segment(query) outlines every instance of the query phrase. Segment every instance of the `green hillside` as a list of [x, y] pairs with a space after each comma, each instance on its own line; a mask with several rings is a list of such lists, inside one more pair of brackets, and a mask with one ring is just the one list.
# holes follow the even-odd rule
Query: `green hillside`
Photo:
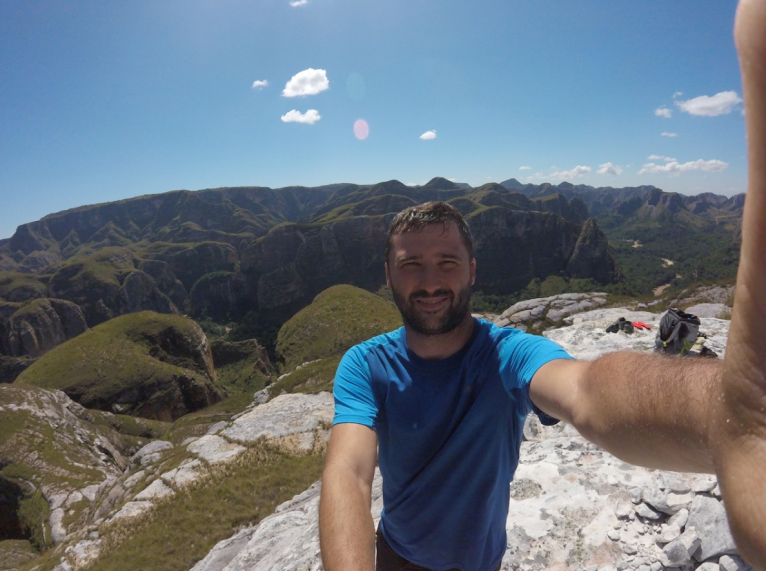
[[[219, 391], [214, 384], [214, 373], [204, 333], [194, 321], [178, 316], [144, 311], [112, 319], [53, 349], [21, 374], [16, 381], [45, 388], [62, 390], [71, 398], [86, 407], [165, 420], [170, 420], [219, 400]], [[177, 402], [179, 392], [183, 394], [181, 404]]]
[[[349, 285], [337, 285], [326, 290], [314, 298], [313, 303], [299, 312], [281, 327], [277, 339], [276, 352], [284, 370], [292, 373], [272, 389], [272, 394], [278, 394], [282, 389], [292, 393], [296, 390], [313, 392], [330, 388], [339, 361], [345, 351], [352, 346], [379, 334], [394, 330], [402, 325], [401, 317], [395, 305], [379, 296]], [[297, 371], [296, 367], [311, 362]]]

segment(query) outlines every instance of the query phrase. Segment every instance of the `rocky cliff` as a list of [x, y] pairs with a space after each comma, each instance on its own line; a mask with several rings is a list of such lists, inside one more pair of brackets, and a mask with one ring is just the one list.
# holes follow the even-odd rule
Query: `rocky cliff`
[[0, 352], [13, 357], [24, 356], [38, 357], [54, 347], [82, 333], [88, 328], [80, 307], [74, 303], [65, 300], [44, 298], [35, 300], [22, 306], [5, 321], [0, 321]]
[[203, 332], [193, 321], [176, 316], [142, 312], [116, 318], [92, 329], [49, 352], [24, 371], [15, 382], [64, 391], [73, 400], [88, 408], [161, 420], [170, 421], [220, 401], [223, 392], [215, 383], [216, 379], [211, 350]]

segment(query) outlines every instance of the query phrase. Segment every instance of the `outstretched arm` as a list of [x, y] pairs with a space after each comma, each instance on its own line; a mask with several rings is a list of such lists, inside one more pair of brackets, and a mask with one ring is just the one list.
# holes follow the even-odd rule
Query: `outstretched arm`
[[375, 533], [371, 511], [371, 489], [377, 457], [377, 434], [370, 428], [357, 424], [339, 424], [333, 427], [323, 474], [319, 513], [320, 542], [324, 569], [328, 571], [373, 571], [375, 567]]
[[589, 362], [559, 360], [550, 362], [539, 369], [530, 385], [530, 395], [534, 403], [546, 413], [572, 424], [582, 435], [616, 456], [628, 462], [652, 468], [681, 471], [713, 472], [714, 465], [707, 434], [710, 421], [711, 396], [720, 383], [723, 366], [719, 360], [685, 357], [672, 357], [630, 352], [616, 352]]
[[716, 467], [732, 532], [740, 552], [752, 566], [762, 570], [766, 569], [766, 0], [742, 0], [738, 8], [735, 35], [742, 71], [748, 144], [749, 181], [743, 223], [743, 242], [737, 281], [737, 289], [724, 367], [723, 384], [714, 396], [715, 407], [711, 433]]
[[544, 412], [570, 422], [588, 438], [627, 461], [651, 467], [684, 471], [715, 471], [719, 479], [732, 533], [742, 556], [756, 569], [766, 570], [766, 0], [741, 0], [738, 8], [735, 35], [742, 70], [748, 143], [749, 181], [743, 224], [743, 241], [732, 320], [724, 362], [614, 352], [593, 362], [554, 361], [540, 368], [531, 382], [530, 397]]

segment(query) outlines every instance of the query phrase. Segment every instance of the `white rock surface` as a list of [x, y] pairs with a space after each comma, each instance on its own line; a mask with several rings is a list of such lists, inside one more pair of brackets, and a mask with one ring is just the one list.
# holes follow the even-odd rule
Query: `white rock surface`
[[123, 518], [131, 518], [141, 515], [154, 507], [154, 504], [150, 501], [132, 501], [127, 503], [113, 516], [109, 519], [112, 521]]
[[[596, 570], [638, 569], [645, 565], [645, 571], [660, 571], [663, 567], [682, 566], [698, 567], [701, 563], [694, 556], [713, 545], [707, 534], [685, 524], [689, 513], [682, 509], [672, 516], [661, 512], [654, 512], [658, 519], [643, 518], [631, 502], [629, 490], [643, 489], [649, 497], [662, 497], [673, 493], [670, 489], [692, 489], [699, 476], [655, 471], [627, 465], [578, 436], [572, 436], [572, 428], [560, 425], [549, 429], [548, 434], [522, 443], [520, 464], [511, 487], [512, 496], [507, 524], [508, 546], [502, 565], [502, 570], [585, 569], [595, 566]], [[318, 547], [317, 508], [321, 483], [317, 482], [305, 492], [283, 505], [257, 526], [241, 530], [230, 539], [220, 542], [192, 571], [246, 571], [322, 569]], [[377, 519], [382, 508], [381, 479], [375, 474], [372, 514]], [[718, 500], [704, 493], [695, 497], [719, 504]]]
[[147, 444], [139, 450], [131, 457], [130, 462], [132, 464], [139, 463], [143, 465], [159, 461], [163, 451], [173, 448], [173, 444], [171, 442], [158, 440]]
[[196, 459], [182, 465], [178, 468], [165, 473], [161, 475], [162, 479], [167, 482], [178, 488], [182, 487], [191, 483], [199, 478], [200, 474], [198, 469], [201, 465], [200, 460]]
[[557, 322], [569, 315], [586, 311], [606, 304], [607, 294], [598, 292], [589, 294], [583, 293], [569, 293], [518, 302], [503, 312], [495, 321], [500, 327], [509, 326], [526, 329], [526, 325], [541, 321], [545, 318]]
[[237, 455], [246, 449], [242, 446], [231, 443], [219, 436], [213, 435], [206, 435], [188, 445], [187, 449], [210, 464], [214, 464], [227, 461], [232, 459]]
[[704, 561], [712, 557], [716, 557], [724, 554], [729, 555], [737, 553], [735, 544], [731, 535], [723, 504], [713, 497], [698, 496], [693, 499], [687, 523], [687, 528], [694, 527], [702, 542], [699, 554], [695, 554], [695, 558], [699, 561]]
[[63, 508], [59, 507], [52, 511], [49, 519], [51, 530], [51, 536], [54, 543], [60, 543], [66, 536], [66, 530], [63, 523], [65, 512]]
[[228, 425], [228, 421], [219, 421], [211, 426], [206, 433], [207, 435], [211, 435], [216, 434], [222, 430]]
[[232, 425], [220, 434], [235, 441], [252, 442], [261, 437], [278, 438], [298, 433], [305, 433], [319, 427], [320, 423], [331, 424], [333, 416], [333, 396], [329, 393], [323, 392], [315, 395], [295, 394], [281, 395], [237, 418]]
[[[278, 507], [273, 515], [266, 518], [254, 527], [243, 529], [229, 539], [219, 542], [208, 555], [194, 566], [192, 571], [270, 571], [274, 570], [295, 571], [318, 571], [322, 568], [317, 525], [319, 496], [322, 482], [317, 482], [304, 492]], [[382, 509], [382, 481], [379, 472], [376, 468], [373, 484], [371, 514], [376, 525]]]
[[[611, 308], [594, 310], [574, 316], [564, 321], [571, 321], [572, 325], [544, 332], [544, 336], [556, 342], [577, 359], [592, 360], [602, 355], [620, 350], [654, 351], [656, 336], [662, 314], [631, 310], [627, 308]], [[705, 345], [718, 354], [720, 359], [724, 357], [730, 321], [712, 318], [701, 318], [700, 331], [708, 336]], [[607, 333], [605, 329], [620, 317], [633, 322], [639, 321], [651, 326], [651, 330], [637, 329], [631, 335], [622, 331], [615, 333]]]
[[160, 479], [157, 479], [135, 496], [134, 501], [149, 501], [165, 497], [176, 493]]
[[683, 311], [701, 318], [716, 318], [725, 312], [730, 312], [731, 308], [722, 303], [701, 303], [688, 307]]

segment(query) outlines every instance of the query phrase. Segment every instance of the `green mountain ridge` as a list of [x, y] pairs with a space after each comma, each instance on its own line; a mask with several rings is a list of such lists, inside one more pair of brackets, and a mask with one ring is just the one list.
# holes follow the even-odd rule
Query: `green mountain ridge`
[[[448, 200], [467, 217], [474, 234], [478, 271], [475, 289], [487, 295], [523, 295], [531, 284], [555, 278], [579, 288], [606, 288], [635, 295], [648, 293], [663, 280], [679, 279], [663, 268], [660, 254], [648, 245], [672, 237], [678, 250], [688, 251], [698, 267], [714, 266], [722, 271], [696, 273], [700, 279], [725, 279], [737, 261], [736, 247], [722, 248], [741, 214], [743, 199], [703, 195], [687, 198], [651, 187], [620, 189], [595, 189], [581, 185], [514, 185], [513, 189], [493, 182], [471, 189], [438, 177], [421, 187], [409, 187], [396, 180], [369, 185], [339, 184], [315, 188], [293, 187], [274, 189], [259, 187], [219, 188], [194, 192], [182, 190], [72, 209], [20, 226], [12, 238], [0, 242], [0, 354], [17, 358], [51, 349], [56, 338], [41, 312], [23, 318], [17, 312], [37, 298], [59, 299], [75, 304], [89, 328], [119, 316], [145, 310], [231, 324], [231, 341], [256, 337], [274, 351], [278, 328], [330, 286], [346, 283], [374, 292], [384, 283], [382, 254], [388, 225], [393, 215], [407, 206], [429, 200]], [[648, 247], [638, 252], [624, 250], [623, 241], [643, 237]], [[23, 330], [29, 340], [12, 351], [9, 339]], [[697, 242], [715, 254], [713, 264]], [[585, 220], [595, 214], [595, 221], [586, 227]], [[637, 274], [632, 267], [647, 267]]]

